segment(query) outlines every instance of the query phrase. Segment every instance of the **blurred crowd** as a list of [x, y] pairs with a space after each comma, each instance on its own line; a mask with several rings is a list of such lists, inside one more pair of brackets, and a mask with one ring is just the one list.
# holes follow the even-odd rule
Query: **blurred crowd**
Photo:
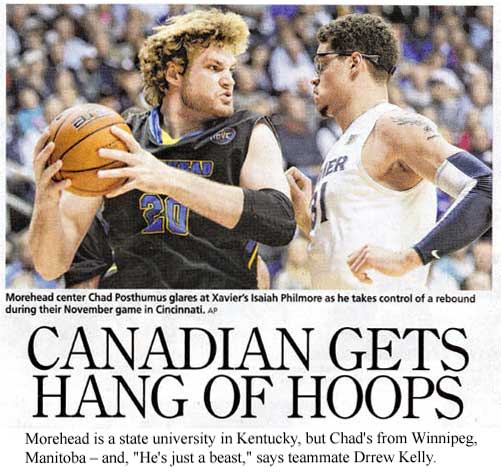
[[[247, 108], [272, 117], [280, 136], [286, 168], [294, 165], [315, 180], [324, 156], [342, 132], [334, 121], [321, 119], [314, 109], [309, 81], [314, 77], [313, 56], [317, 46], [316, 33], [319, 26], [338, 16], [353, 12], [367, 12], [380, 15], [391, 21], [400, 40], [401, 60], [390, 86], [390, 101], [405, 109], [416, 111], [432, 119], [450, 142], [470, 152], [492, 167], [492, 56], [493, 8], [486, 6], [406, 6], [236, 5], [222, 7], [244, 15], [251, 31], [250, 49], [241, 58], [236, 74], [236, 109]], [[119, 5], [33, 5], [11, 4], [7, 6], [7, 123], [6, 127], [8, 210], [6, 286], [11, 287], [58, 287], [61, 282], [46, 282], [34, 271], [26, 244], [26, 232], [34, 195], [31, 160], [33, 147], [42, 130], [64, 109], [79, 103], [94, 102], [103, 104], [121, 112], [132, 106], [145, 107], [137, 56], [145, 37], [169, 17], [194, 9], [194, 5]], [[434, 289], [491, 289], [492, 247], [490, 233], [469, 247], [438, 261], [432, 269], [430, 286]], [[307, 269], [307, 241], [299, 235], [286, 249], [260, 248], [269, 268], [274, 288], [309, 289], [311, 285]], [[439, 192], [439, 217], [451, 203], [447, 196]]]

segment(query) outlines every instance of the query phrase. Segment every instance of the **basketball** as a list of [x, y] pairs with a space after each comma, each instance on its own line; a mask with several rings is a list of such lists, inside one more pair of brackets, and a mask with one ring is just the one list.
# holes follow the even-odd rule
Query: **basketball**
[[99, 148], [110, 148], [127, 151], [125, 144], [111, 133], [111, 127], [116, 126], [131, 133], [130, 129], [121, 116], [110, 108], [96, 104], [86, 104], [72, 107], [58, 115], [49, 126], [50, 136], [49, 140], [54, 142], [55, 148], [51, 156], [49, 164], [62, 160], [62, 167], [53, 179], [58, 182], [67, 179], [71, 179], [71, 186], [66, 189], [75, 194], [83, 196], [99, 196], [107, 194], [124, 183], [127, 179], [121, 178], [98, 178], [97, 174], [98, 170], [125, 167], [124, 162], [102, 158], [98, 154]]

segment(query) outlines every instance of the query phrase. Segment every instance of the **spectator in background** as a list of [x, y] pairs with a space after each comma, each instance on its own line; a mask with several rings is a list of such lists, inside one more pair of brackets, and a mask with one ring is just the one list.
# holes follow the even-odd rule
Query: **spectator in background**
[[471, 152], [472, 146], [472, 136], [473, 130], [477, 127], [480, 122], [480, 114], [478, 108], [473, 108], [468, 111], [466, 116], [465, 125], [464, 129], [458, 137], [457, 144], [459, 147]]
[[55, 29], [60, 40], [64, 45], [64, 56], [63, 63], [65, 67], [76, 70], [80, 67], [83, 55], [87, 52], [90, 45], [81, 38], [75, 35], [75, 27], [73, 19], [67, 16], [60, 16], [55, 22]]
[[126, 27], [123, 33], [123, 37], [117, 40], [117, 54], [120, 59], [119, 66], [124, 70], [138, 69], [138, 54], [145, 39], [145, 31], [144, 15], [138, 10], [134, 8], [128, 9]]
[[474, 126], [471, 133], [471, 143], [470, 152], [489, 166], [492, 166], [492, 160], [491, 143], [489, 139], [488, 135], [486, 131], [483, 127], [479, 126]]
[[414, 108], [420, 110], [430, 105], [432, 101], [432, 97], [429, 88], [428, 79], [429, 81], [429, 70], [424, 64], [416, 64], [409, 68], [409, 81], [401, 87], [406, 102]]
[[474, 80], [480, 76], [487, 77], [488, 74], [486, 69], [481, 66], [478, 61], [478, 56], [476, 51], [471, 45], [466, 45], [459, 51], [459, 62], [456, 70], [459, 76], [466, 85], [471, 84]]
[[489, 240], [481, 239], [474, 243], [472, 247], [472, 251], [475, 267], [476, 270], [491, 275], [492, 267], [492, 244]]
[[56, 75], [54, 87], [54, 94], [62, 101], [64, 108], [68, 108], [74, 105], [86, 102], [84, 98], [80, 94], [74, 76], [71, 71], [67, 69], [63, 69]]
[[480, 51], [491, 44], [492, 40], [493, 18], [493, 10], [491, 6], [479, 6], [476, 11], [475, 17], [469, 22], [470, 32], [470, 40], [473, 46]]
[[457, 62], [457, 58], [455, 50], [451, 46], [448, 41], [448, 32], [447, 28], [443, 25], [438, 25], [434, 26], [432, 33], [432, 49], [435, 51], [439, 51], [446, 60], [446, 67], [453, 69]]
[[424, 64], [428, 66], [428, 67], [431, 71], [444, 68], [446, 62], [444, 57], [440, 51], [434, 51], [430, 53], [430, 54], [423, 63]]
[[402, 47], [402, 58], [417, 62], [421, 62], [427, 58], [432, 51], [433, 47], [430, 37], [430, 26], [427, 18], [418, 16], [414, 21], [409, 32], [405, 38]]
[[278, 130], [283, 156], [288, 168], [294, 165], [309, 177], [315, 178], [319, 172], [322, 159], [316, 143], [314, 132], [311, 127], [306, 111], [306, 104], [304, 99], [289, 93], [283, 93], [280, 99], [282, 121], [278, 127]]
[[19, 92], [19, 110], [16, 117], [17, 121], [17, 127], [21, 134], [24, 135], [30, 131], [35, 130], [39, 131], [43, 129], [44, 125], [43, 111], [37, 93], [31, 88], [26, 87]]
[[493, 134], [493, 119], [492, 98], [488, 81], [485, 75], [477, 75], [470, 84], [470, 96], [473, 104], [479, 111], [479, 123], [486, 131], [490, 140], [492, 140]]
[[270, 56], [270, 49], [268, 45], [262, 42], [254, 47], [250, 54], [250, 62], [249, 66], [257, 89], [270, 93], [272, 90], [272, 82], [268, 71], [268, 67]]
[[472, 245], [472, 255], [474, 266], [474, 271], [464, 276], [464, 279], [461, 283], [460, 288], [464, 290], [490, 290], [492, 287], [492, 244], [489, 240], [481, 239]]
[[[143, 95], [143, 84], [140, 72], [135, 70], [129, 71], [121, 71], [117, 74], [119, 91], [118, 93], [119, 109], [125, 110], [131, 107], [138, 107], [144, 109], [148, 107]], [[105, 91], [101, 90], [101, 96], [109, 96], [109, 91]]]
[[64, 43], [57, 39], [49, 45], [48, 65], [45, 78], [46, 84], [50, 87], [54, 85], [57, 76], [59, 72], [65, 69], [64, 62]]
[[45, 58], [45, 55], [41, 49], [37, 49], [35, 50], [29, 50], [24, 53], [22, 61], [27, 71], [26, 80], [26, 85], [34, 90], [42, 100], [47, 98], [51, 92], [46, 80], [47, 66], [47, 62]]
[[[320, 26], [331, 21], [335, 7], [327, 5], [322, 5], [306, 4], [300, 6], [300, 14], [301, 18], [300, 22], [295, 24], [295, 28], [296, 32], [302, 39], [308, 52], [310, 52], [312, 57], [316, 50], [316, 32]], [[301, 28], [305, 28], [305, 31], [301, 31]]]
[[44, 116], [46, 125], [48, 125], [64, 110], [64, 106], [61, 100], [56, 96], [51, 96], [45, 101], [44, 106]]
[[255, 111], [255, 106], [260, 105], [264, 102], [269, 104], [268, 113], [264, 115], [270, 115], [274, 112], [275, 108], [274, 100], [265, 92], [261, 90], [258, 90], [254, 72], [249, 66], [242, 65], [236, 70], [235, 77], [237, 88], [235, 95], [235, 106], [237, 110], [244, 109]]
[[454, 62], [447, 63], [447, 67], [453, 68], [457, 68], [459, 56], [461, 55], [462, 50], [468, 46], [468, 40], [466, 34], [463, 29], [460, 27], [454, 29], [448, 33], [448, 41], [452, 49], [451, 53], [454, 58]]
[[465, 121], [465, 114], [471, 107], [471, 103], [464, 94], [464, 87], [454, 72], [446, 68], [437, 70], [431, 73], [429, 83], [434, 104], [436, 109], [439, 122], [444, 125], [456, 136], [463, 130]]
[[277, 24], [283, 25], [290, 21], [298, 14], [299, 10], [299, 5], [272, 5], [268, 7], [268, 9], [271, 15]]
[[37, 18], [29, 17], [25, 23], [25, 32], [22, 40], [24, 50], [44, 50], [43, 32], [44, 26], [43, 22]]
[[306, 52], [301, 42], [290, 29], [284, 27], [280, 35], [281, 40], [279, 46], [272, 52], [270, 62], [270, 72], [272, 80], [273, 88], [278, 91], [287, 91], [293, 94], [311, 94], [311, 88], [308, 82], [313, 78], [315, 73], [313, 63], [311, 59]]
[[309, 57], [313, 57], [317, 46], [316, 37], [316, 31], [320, 25], [316, 23], [314, 17], [308, 16], [302, 12], [302, 6], [300, 11], [292, 20], [291, 26], [294, 33], [300, 40], [304, 47]]
[[449, 36], [453, 31], [463, 28], [462, 21], [454, 9], [449, 8], [445, 8], [442, 12], [442, 17], [440, 22], [447, 28]]
[[102, 94], [111, 95], [115, 88], [113, 70], [105, 64], [102, 57], [98, 55], [97, 48], [91, 47], [82, 55], [82, 64], [76, 73], [76, 78], [79, 89], [84, 97], [90, 102], [96, 102]]

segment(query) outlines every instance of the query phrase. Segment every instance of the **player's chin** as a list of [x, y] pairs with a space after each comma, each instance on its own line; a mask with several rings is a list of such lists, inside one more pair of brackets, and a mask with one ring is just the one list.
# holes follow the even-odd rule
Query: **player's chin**
[[218, 108], [217, 106], [216, 112], [218, 117], [229, 117], [234, 114], [234, 108], [233, 103], [229, 104], [221, 104]]
[[318, 112], [321, 116], [325, 118], [329, 118], [330, 117], [327, 105], [323, 104], [316, 103], [316, 108]]
[[322, 102], [316, 98], [314, 100], [316, 108], [318, 112], [322, 117], [327, 118], [331, 117], [331, 115], [329, 112], [329, 105], [324, 102]]

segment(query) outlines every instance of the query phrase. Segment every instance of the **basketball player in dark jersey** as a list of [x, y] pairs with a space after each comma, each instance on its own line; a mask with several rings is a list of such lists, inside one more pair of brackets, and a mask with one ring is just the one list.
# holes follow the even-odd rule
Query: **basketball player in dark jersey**
[[[160, 197], [139, 192], [130, 192], [125, 197], [141, 204], [134, 209], [129, 200], [125, 203], [115, 199], [109, 206], [104, 208], [105, 217], [98, 213], [77, 251], [70, 269], [65, 274], [65, 282], [68, 287], [85, 286], [106, 288], [141, 287], [211, 288], [232, 287], [256, 287], [256, 273], [265, 279], [266, 268], [260, 266], [257, 243], [253, 240], [244, 241], [237, 237], [236, 241], [224, 229], [195, 214], [169, 214], [167, 224], [159, 211], [164, 209]], [[237, 182], [248, 147], [248, 142], [256, 121], [263, 120], [273, 131], [273, 126], [266, 119], [247, 112], [238, 112], [227, 120], [216, 120], [216, 132], [211, 128], [166, 146], [162, 141], [168, 141], [158, 124], [158, 114], [154, 109], [152, 113], [130, 113], [126, 111], [124, 115], [135, 136], [141, 137], [143, 149], [151, 148], [153, 153], [170, 165], [186, 169], [194, 173], [227, 183]], [[145, 253], [151, 253], [152, 246], [157, 246], [155, 264], [144, 267], [143, 262]], [[214, 174], [213, 156], [218, 156], [218, 162], [225, 165], [218, 168], [219, 174]], [[149, 248], [144, 248], [144, 234], [151, 234]], [[149, 280], [155, 271], [159, 274], [156, 283]], [[167, 278], [162, 276], [161, 268], [169, 268]], [[189, 223], [191, 232], [181, 232]], [[184, 212], [180, 204], [164, 205], [177, 207]], [[130, 230], [135, 220], [138, 230]], [[166, 224], [168, 237], [161, 231]], [[131, 253], [135, 241], [138, 248]], [[127, 262], [119, 262], [125, 254]], [[122, 250], [125, 246], [128, 250], [126, 255]], [[209, 239], [210, 233], [214, 235], [214, 239]], [[117, 273], [117, 268], [126, 270]], [[183, 150], [187, 158], [183, 160]], [[167, 157], [176, 157], [173, 161]], [[197, 251], [191, 251], [193, 245]]]
[[133, 136], [115, 129], [111, 131], [128, 147], [128, 152], [100, 149], [100, 156], [122, 161], [124, 168], [99, 171], [101, 177], [126, 177], [126, 183], [103, 198], [83, 198], [64, 191], [70, 182], [54, 183], [52, 178], [62, 165], [58, 162], [46, 168], [46, 163], [54, 147], [52, 143], [45, 144], [48, 134], [42, 136], [35, 149], [34, 165], [37, 189], [34, 211], [30, 228], [30, 242], [36, 268], [46, 278], [57, 278], [69, 269], [81, 242], [101, 205], [117, 271], [112, 287], [133, 288], [256, 288], [257, 242], [273, 245], [285, 245], [294, 236], [295, 224], [287, 182], [283, 173], [280, 149], [273, 130], [267, 120], [245, 111], [233, 113], [233, 72], [237, 55], [245, 50], [249, 32], [239, 15], [212, 10], [195, 12], [172, 18], [148, 38], [140, 54], [146, 100], [154, 107], [148, 112], [131, 114], [127, 117]]

